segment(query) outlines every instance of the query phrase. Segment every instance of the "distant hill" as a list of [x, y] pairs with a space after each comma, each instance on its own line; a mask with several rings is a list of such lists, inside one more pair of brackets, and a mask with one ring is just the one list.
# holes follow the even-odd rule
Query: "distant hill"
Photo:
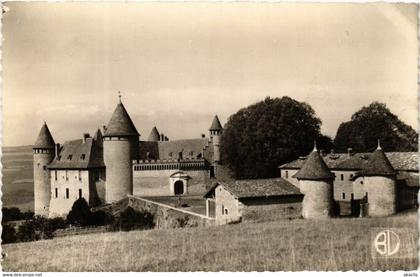
[[32, 146], [18, 146], [14, 147], [2, 147], [2, 157], [1, 159], [3, 168], [2, 171], [2, 191], [3, 195], [2, 198], [3, 206], [8, 207], [16, 206], [23, 211], [31, 210], [32, 212], [34, 208], [33, 162], [32, 151]]

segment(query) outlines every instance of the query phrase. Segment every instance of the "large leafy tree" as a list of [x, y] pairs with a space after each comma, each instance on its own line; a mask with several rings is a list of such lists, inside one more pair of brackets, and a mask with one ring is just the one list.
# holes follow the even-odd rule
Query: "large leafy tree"
[[291, 160], [296, 158], [300, 155], [305, 155], [313, 148], [314, 140], [319, 139], [326, 148], [331, 148], [331, 139], [320, 134], [320, 129], [321, 121], [315, 114], [314, 110], [306, 103], [296, 101], [289, 97], [275, 98], [268, 97], [264, 100], [240, 110], [229, 118], [224, 130], [222, 138], [223, 152], [223, 160], [226, 164], [234, 173], [236, 178], [242, 179], [247, 178], [261, 178], [278, 176], [278, 166]]
[[371, 151], [376, 148], [378, 139], [380, 139], [382, 148], [386, 151], [417, 151], [418, 147], [418, 134], [414, 129], [403, 122], [387, 108], [385, 104], [377, 102], [373, 102], [369, 106], [360, 108], [362, 109], [353, 114], [350, 121], [341, 123], [338, 129], [334, 142], [337, 151], [344, 152], [349, 147], [358, 152], [366, 152]]

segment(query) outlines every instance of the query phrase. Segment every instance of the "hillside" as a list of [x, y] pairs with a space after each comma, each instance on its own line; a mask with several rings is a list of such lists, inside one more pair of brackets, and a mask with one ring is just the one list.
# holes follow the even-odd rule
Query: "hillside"
[[412, 251], [417, 254], [416, 244], [418, 240], [416, 212], [411, 212], [387, 218], [377, 219], [367, 218], [357, 219], [345, 218], [326, 220], [301, 220], [240, 224], [200, 228], [135, 231], [124, 233], [107, 233], [58, 238], [52, 240], [4, 245], [3, 249], [8, 255], [2, 264], [4, 271], [288, 271], [321, 270], [413, 270], [417, 268], [418, 262], [415, 253], [412, 258], [398, 259], [371, 259], [371, 231], [373, 227], [401, 227], [408, 228], [407, 238], [411, 241]]
[[32, 146], [21, 146], [17, 147], [2, 147], [2, 163], [3, 167], [2, 172], [2, 184], [3, 182], [2, 191], [3, 195], [2, 198], [3, 206], [9, 207], [14, 206], [20, 208], [22, 211], [33, 210], [33, 203], [34, 199], [33, 190], [33, 167]]

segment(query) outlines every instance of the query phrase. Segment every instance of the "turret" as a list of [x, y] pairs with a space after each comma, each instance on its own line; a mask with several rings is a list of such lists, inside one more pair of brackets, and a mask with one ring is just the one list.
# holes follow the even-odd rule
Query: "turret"
[[220, 162], [221, 158], [221, 148], [220, 150], [221, 144], [221, 136], [223, 132], [223, 129], [221, 124], [217, 115], [216, 114], [211, 125], [209, 129], [210, 133], [210, 140], [212, 141], [213, 147], [213, 162], [216, 164]]
[[160, 141], [161, 136], [158, 131], [156, 127], [153, 127], [153, 128], [151, 132], [148, 137], [148, 141]]
[[44, 122], [43, 126], [42, 126], [37, 139], [33, 147], [33, 157], [34, 179], [34, 211], [36, 215], [45, 216], [47, 217], [49, 214], [49, 209], [51, 193], [50, 173], [47, 167], [51, 162], [54, 158], [55, 154], [55, 143], [50, 132], [46, 123]]
[[300, 170], [293, 176], [299, 180], [299, 187], [304, 196], [302, 207], [302, 216], [305, 218], [327, 218], [331, 216], [333, 212], [333, 181], [335, 177], [330, 171], [315, 146], [313, 151], [312, 151]]
[[104, 161], [106, 168], [105, 200], [108, 204], [122, 199], [128, 195], [132, 195], [133, 191], [132, 159], [137, 159], [139, 142], [139, 134], [120, 99], [120, 100], [107, 126], [103, 135], [103, 141]]
[[366, 192], [366, 198], [368, 205], [368, 215], [374, 217], [388, 216], [396, 213], [396, 172], [380, 146], [380, 142], [378, 140], [378, 147], [372, 154], [365, 166], [357, 173], [358, 178], [363, 178], [363, 186]]

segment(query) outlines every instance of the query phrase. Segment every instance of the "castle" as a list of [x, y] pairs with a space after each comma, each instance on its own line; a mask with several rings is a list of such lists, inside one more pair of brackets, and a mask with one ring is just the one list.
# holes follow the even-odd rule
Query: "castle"
[[45, 122], [33, 147], [34, 174], [35, 214], [52, 217], [67, 215], [76, 199], [83, 198], [93, 207], [118, 201], [130, 195], [149, 196], [192, 195], [205, 196], [207, 215], [209, 217], [209, 202], [215, 202], [215, 217], [217, 222], [222, 224], [234, 221], [245, 221], [272, 216], [276, 219], [301, 217], [308, 218], [316, 218], [353, 215], [386, 216], [416, 205], [419, 186], [417, 153], [409, 152], [394, 152], [386, 153], [382, 150], [378, 140], [378, 148], [372, 153], [352, 153], [351, 149], [346, 153], [326, 153], [315, 148], [309, 155], [280, 166], [280, 178], [252, 180], [234, 180], [222, 181], [221, 145], [222, 126], [216, 114], [209, 129], [210, 137], [171, 141], [154, 127], [146, 141], [140, 140], [140, 135], [120, 99], [107, 126], [103, 127], [103, 134], [99, 128], [92, 137], [88, 134], [84, 134], [82, 139], [68, 141], [61, 145], [55, 143]]
[[67, 141], [62, 145], [56, 144], [46, 123], [42, 127], [33, 148], [34, 178], [35, 214], [50, 217], [66, 215], [70, 211], [73, 204], [78, 198], [84, 198], [91, 207], [119, 201], [129, 195], [165, 196], [172, 195], [203, 195], [208, 185], [217, 175], [220, 158], [220, 137], [223, 131], [222, 126], [216, 114], [209, 129], [210, 138], [203, 136], [197, 139], [177, 140], [170, 141], [164, 134], [160, 134], [155, 126], [152, 130], [147, 141], [139, 140], [140, 136], [120, 98], [108, 124], [102, 132], [99, 128], [92, 137], [88, 133], [84, 134], [82, 139]]

